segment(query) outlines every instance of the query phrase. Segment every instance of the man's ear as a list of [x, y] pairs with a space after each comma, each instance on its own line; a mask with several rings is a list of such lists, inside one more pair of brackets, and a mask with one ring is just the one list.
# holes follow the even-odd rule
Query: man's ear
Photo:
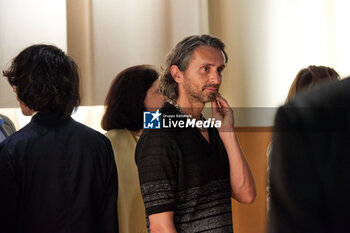
[[183, 72], [179, 69], [177, 65], [173, 65], [170, 67], [170, 71], [171, 75], [175, 81], [175, 82], [180, 83], [184, 82], [183, 81]]

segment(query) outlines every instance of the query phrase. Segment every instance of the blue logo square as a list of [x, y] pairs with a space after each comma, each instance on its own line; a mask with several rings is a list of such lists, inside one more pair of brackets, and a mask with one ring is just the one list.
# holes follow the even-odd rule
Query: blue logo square
[[149, 112], [147, 111], [143, 113], [143, 128], [146, 129], [160, 129], [161, 127], [161, 114], [158, 109], [156, 112]]

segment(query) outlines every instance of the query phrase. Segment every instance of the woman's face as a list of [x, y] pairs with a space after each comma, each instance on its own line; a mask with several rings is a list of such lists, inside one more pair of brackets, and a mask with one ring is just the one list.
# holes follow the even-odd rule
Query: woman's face
[[161, 94], [159, 92], [159, 84], [160, 82], [158, 78], [157, 80], [153, 82], [152, 86], [148, 89], [144, 102], [145, 107], [147, 111], [155, 111], [160, 108], [161, 108], [165, 100], [165, 97]]

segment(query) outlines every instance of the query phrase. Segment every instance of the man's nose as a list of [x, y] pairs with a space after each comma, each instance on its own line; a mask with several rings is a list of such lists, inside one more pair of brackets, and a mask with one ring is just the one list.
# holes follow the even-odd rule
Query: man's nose
[[209, 80], [210, 84], [221, 84], [222, 79], [221, 74], [220, 74], [216, 71], [214, 72], [212, 72], [210, 76], [210, 79]]

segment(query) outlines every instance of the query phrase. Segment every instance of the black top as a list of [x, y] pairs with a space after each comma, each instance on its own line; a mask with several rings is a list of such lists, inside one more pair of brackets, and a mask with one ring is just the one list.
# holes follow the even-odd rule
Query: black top
[[[231, 192], [229, 176], [229, 166], [227, 154], [223, 144], [215, 128], [209, 128], [210, 145], [196, 128], [186, 128], [166, 129], [162, 129], [146, 130], [139, 139], [136, 150], [136, 162], [138, 167], [142, 194], [144, 199], [147, 216], [157, 213], [169, 211], [174, 211], [174, 220], [175, 226], [178, 232], [232, 232]], [[181, 114], [173, 105], [166, 103], [160, 111], [164, 114], [171, 115]]]
[[271, 206], [268, 233], [342, 233], [349, 232], [350, 226], [350, 145], [350, 78], [332, 83], [328, 83], [297, 96], [293, 101], [279, 108], [276, 116], [271, 159], [270, 187], [271, 193]]
[[112, 148], [107, 138], [101, 134], [77, 122], [70, 118], [63, 120], [52, 114], [39, 112], [34, 116], [29, 124], [3, 141], [0, 146], [0, 232], [21, 232], [30, 233], [55, 232], [76, 233], [117, 232], [117, 215], [116, 211], [117, 189], [117, 175]]

